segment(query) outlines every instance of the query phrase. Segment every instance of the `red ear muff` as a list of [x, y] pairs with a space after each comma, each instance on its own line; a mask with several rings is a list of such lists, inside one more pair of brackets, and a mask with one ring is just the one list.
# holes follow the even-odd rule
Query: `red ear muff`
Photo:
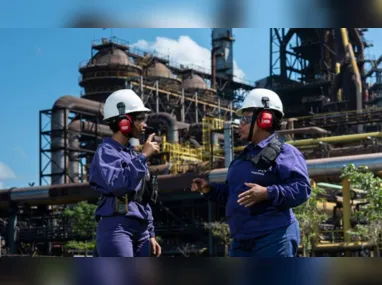
[[132, 120], [132, 118], [127, 114], [126, 113], [125, 118], [122, 118], [119, 122], [119, 128], [122, 134], [127, 135], [131, 133], [133, 125]]
[[259, 127], [266, 130], [272, 128], [273, 124], [273, 116], [271, 112], [264, 110], [266, 111], [262, 111], [258, 116], [258, 118], [257, 123]]

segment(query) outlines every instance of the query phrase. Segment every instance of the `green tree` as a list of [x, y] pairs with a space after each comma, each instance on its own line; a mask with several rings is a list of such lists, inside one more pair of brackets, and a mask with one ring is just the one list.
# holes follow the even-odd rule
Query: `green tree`
[[322, 189], [312, 184], [312, 189], [310, 197], [306, 202], [293, 209], [295, 215], [298, 220], [300, 225], [301, 235], [301, 243], [303, 247], [303, 256], [310, 256], [313, 248], [317, 241], [318, 236], [319, 232], [319, 225], [328, 218], [324, 211], [318, 207], [319, 202], [324, 202], [324, 199], [319, 196], [326, 192]]
[[[75, 249], [85, 251], [85, 255], [87, 255], [87, 251], [94, 249], [95, 245], [94, 236], [97, 223], [94, 218], [94, 213], [97, 206], [92, 204], [87, 203], [87, 201], [81, 201], [73, 208], [66, 208], [62, 215], [70, 220], [71, 227], [73, 234], [77, 235], [81, 239], [85, 239], [85, 242], [75, 241], [75, 240], [68, 242], [65, 246], [65, 248], [70, 249]], [[91, 240], [91, 242], [88, 241]]]
[[225, 252], [225, 256], [228, 256], [229, 246], [232, 240], [230, 236], [230, 232], [228, 224], [224, 222], [212, 222], [208, 223], [204, 223], [204, 228], [212, 231], [212, 235], [220, 241], [224, 246]]
[[341, 178], [348, 179], [352, 187], [361, 189], [366, 191], [365, 197], [367, 204], [361, 207], [356, 213], [357, 222], [364, 221], [368, 224], [357, 224], [355, 228], [349, 233], [351, 234], [360, 240], [366, 241], [373, 245], [375, 249], [376, 256], [380, 256], [379, 244], [382, 231], [382, 179], [374, 175], [374, 173], [369, 170], [367, 166], [355, 167], [354, 163], [342, 168]]

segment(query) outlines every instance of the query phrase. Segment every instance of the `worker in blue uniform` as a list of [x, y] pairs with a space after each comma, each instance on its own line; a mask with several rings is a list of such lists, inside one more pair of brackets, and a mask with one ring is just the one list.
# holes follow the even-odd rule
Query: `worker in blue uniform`
[[89, 185], [101, 194], [101, 199], [95, 213], [95, 217], [98, 222], [96, 234], [96, 246], [99, 257], [134, 257], [157, 256], [161, 255], [161, 248], [156, 240], [150, 203], [155, 200], [147, 164], [147, 159], [153, 154], [159, 151], [158, 143], [152, 141], [155, 134], [149, 136], [143, 146], [141, 153], [137, 153], [130, 142], [139, 138], [145, 133], [147, 113], [151, 111], [145, 107], [141, 99], [132, 89], [123, 89], [112, 93], [107, 99], [104, 105], [104, 119], [109, 125], [113, 133], [112, 138], [105, 138], [97, 149], [91, 164], [89, 175]]
[[239, 138], [250, 142], [233, 160], [229, 166], [225, 183], [209, 183], [208, 179], [200, 178], [194, 179], [190, 191], [199, 191], [212, 201], [224, 201], [226, 205], [226, 215], [232, 239], [230, 250], [230, 256], [237, 257], [258, 256], [276, 257], [295, 257], [300, 243], [300, 233], [299, 224], [293, 212], [292, 208], [302, 204], [310, 197], [311, 187], [306, 162], [301, 152], [291, 145], [280, 141], [275, 135], [275, 131], [280, 129], [282, 119], [284, 115], [282, 102], [276, 93], [267, 89], [257, 88], [249, 92], [241, 108], [235, 112], [241, 117], [239, 129]]

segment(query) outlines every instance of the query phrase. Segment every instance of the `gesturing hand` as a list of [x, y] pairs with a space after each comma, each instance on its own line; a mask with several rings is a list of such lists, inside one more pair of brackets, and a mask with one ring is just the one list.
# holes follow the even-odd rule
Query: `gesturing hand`
[[251, 188], [250, 189], [238, 195], [238, 203], [243, 206], [246, 207], [250, 207], [257, 203], [264, 201], [268, 198], [268, 193], [267, 188], [253, 183], [243, 183], [247, 186]]
[[197, 191], [201, 193], [207, 193], [210, 191], [209, 184], [207, 180], [202, 178], [196, 178], [192, 180], [191, 191], [193, 192]]
[[152, 133], [147, 139], [143, 147], [142, 154], [146, 156], [146, 157], [150, 157], [153, 153], [155, 153], [159, 151], [159, 147], [158, 143], [152, 141], [154, 137], [155, 133]]

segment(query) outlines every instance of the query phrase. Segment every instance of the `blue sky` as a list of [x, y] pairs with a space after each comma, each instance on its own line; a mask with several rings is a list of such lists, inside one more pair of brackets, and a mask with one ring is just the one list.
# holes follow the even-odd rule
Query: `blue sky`
[[[38, 0], [32, 1], [14, 0], [4, 2], [0, 11], [0, 27], [25, 28], [48, 28], [65, 26], [68, 22], [85, 14], [96, 14], [104, 19], [108, 19], [114, 23], [118, 21], [113, 27], [170, 27], [222, 27], [226, 26], [245, 27], [266, 27], [271, 26], [275, 27], [288, 26], [296, 27], [310, 25], [318, 27], [317, 23], [327, 23], [325, 13], [318, 13], [317, 6], [311, 6], [315, 0], [308, 1], [292, 0], [288, 1], [282, 0], [253, 1], [247, 0], [212, 0], [208, 1], [200, 0], [185, 1], [167, 0], [161, 1], [151, 0], [137, 1], [115, 0], [106, 1], [96, 0], [91, 1], [81, 0], [66, 0], [54, 1]], [[314, 14], [310, 12], [315, 8]]]
[[[1, 90], [0, 119], [0, 126], [3, 136], [0, 142], [0, 182], [0, 188], [17, 187], [27, 186], [29, 181], [38, 184], [39, 158], [39, 110], [50, 109], [58, 98], [64, 95], [70, 95], [79, 96], [81, 89], [78, 84], [79, 73], [78, 68], [79, 63], [90, 58], [90, 45], [92, 40], [112, 35], [128, 41], [133, 44], [143, 40], [150, 46], [154, 45], [161, 48], [167, 44], [172, 48], [184, 49], [184, 39], [188, 44], [191, 39], [199, 46], [198, 51], [204, 54], [211, 45], [211, 29], [62, 29], [0, 29], [0, 60], [1, 64], [0, 73]], [[234, 44], [234, 59], [248, 80], [257, 80], [269, 75], [269, 29], [234, 29], [234, 35], [236, 40]], [[367, 38], [373, 42], [375, 46], [368, 51], [378, 57], [382, 53], [382, 29], [372, 29], [368, 34]], [[163, 40], [156, 40], [159, 36]]]

